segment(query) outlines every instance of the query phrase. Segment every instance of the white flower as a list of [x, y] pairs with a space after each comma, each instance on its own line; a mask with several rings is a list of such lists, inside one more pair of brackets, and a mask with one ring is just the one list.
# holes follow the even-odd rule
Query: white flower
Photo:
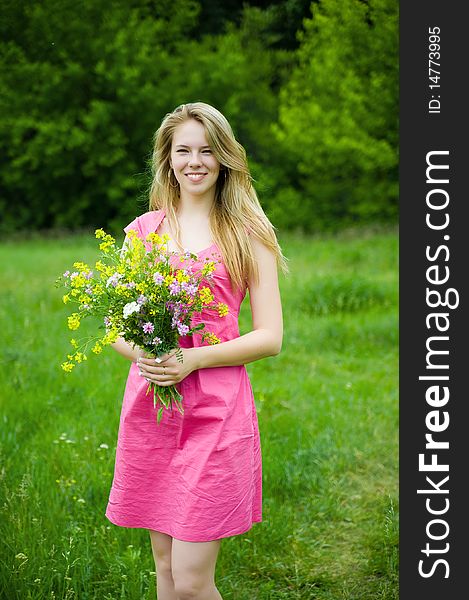
[[136, 302], [130, 302], [125, 305], [123, 309], [123, 314], [124, 318], [128, 318], [132, 313], [139, 312], [140, 308], [140, 304]]

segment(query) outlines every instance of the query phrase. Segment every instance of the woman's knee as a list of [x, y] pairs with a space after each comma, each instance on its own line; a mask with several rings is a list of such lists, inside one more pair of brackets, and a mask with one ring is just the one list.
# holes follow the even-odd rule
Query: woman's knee
[[213, 587], [214, 583], [210, 578], [205, 578], [197, 574], [179, 573], [173, 571], [173, 579], [175, 592], [179, 600], [193, 600], [202, 598], [206, 596], [208, 591]]

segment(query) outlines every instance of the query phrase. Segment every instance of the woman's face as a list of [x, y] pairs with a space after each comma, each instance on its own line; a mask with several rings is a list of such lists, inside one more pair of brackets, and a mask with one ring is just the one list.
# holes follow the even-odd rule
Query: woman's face
[[212, 200], [215, 192], [215, 186], [220, 170], [220, 163], [213, 154], [207, 141], [204, 127], [198, 120], [190, 119], [181, 124], [175, 129], [172, 141], [170, 162], [176, 178], [180, 185], [181, 195], [188, 194], [194, 196], [213, 195]]

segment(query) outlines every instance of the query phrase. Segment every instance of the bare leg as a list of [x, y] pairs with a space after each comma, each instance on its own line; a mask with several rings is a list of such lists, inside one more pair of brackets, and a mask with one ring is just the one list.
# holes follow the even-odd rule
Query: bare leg
[[214, 579], [216, 562], [221, 540], [217, 540], [206, 542], [186, 542], [173, 538], [172, 547], [171, 566], [176, 595], [178, 600], [222, 600], [222, 597], [216, 587]]
[[152, 530], [149, 530], [151, 541], [157, 576], [156, 587], [158, 600], [177, 600], [177, 596], [175, 591], [171, 568], [172, 537], [166, 534]]

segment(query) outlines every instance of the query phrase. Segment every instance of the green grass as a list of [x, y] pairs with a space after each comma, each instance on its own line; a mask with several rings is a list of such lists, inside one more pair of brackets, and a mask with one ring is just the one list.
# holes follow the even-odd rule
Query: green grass
[[[217, 566], [217, 585], [225, 600], [309, 599], [328, 600], [389, 600], [398, 598], [398, 398], [397, 235], [394, 230], [345, 232], [335, 237], [284, 237], [281, 244], [290, 260], [290, 276], [281, 278], [285, 326], [284, 346], [281, 355], [248, 365], [258, 410], [263, 458], [263, 521], [245, 534], [223, 540]], [[69, 347], [61, 291], [54, 288], [54, 279], [76, 260], [94, 260], [94, 240], [81, 236], [55, 240], [35, 239], [0, 244], [1, 391], [0, 470], [0, 597], [10, 600], [61, 599], [132, 600], [155, 599], [155, 576], [148, 531], [115, 527], [104, 516], [112, 478], [119, 414], [129, 363], [110, 349], [65, 376], [58, 367]], [[241, 312], [241, 332], [251, 327], [247, 301]]]

